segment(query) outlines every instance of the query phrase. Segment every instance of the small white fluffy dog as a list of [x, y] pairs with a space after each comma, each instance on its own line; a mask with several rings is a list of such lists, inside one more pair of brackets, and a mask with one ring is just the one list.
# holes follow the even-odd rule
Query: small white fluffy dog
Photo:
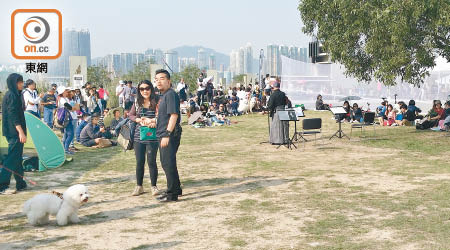
[[243, 114], [248, 114], [249, 110], [249, 104], [247, 99], [241, 99], [239, 103], [238, 109], [238, 113], [239, 112]]
[[32, 225], [40, 225], [48, 223], [49, 219], [49, 215], [56, 215], [57, 224], [61, 226], [67, 225], [69, 221], [73, 223], [78, 223], [79, 219], [77, 214], [79, 207], [88, 201], [89, 195], [87, 187], [80, 184], [69, 187], [62, 195], [62, 199], [55, 194], [38, 194], [24, 203], [23, 212], [28, 216], [28, 222]]

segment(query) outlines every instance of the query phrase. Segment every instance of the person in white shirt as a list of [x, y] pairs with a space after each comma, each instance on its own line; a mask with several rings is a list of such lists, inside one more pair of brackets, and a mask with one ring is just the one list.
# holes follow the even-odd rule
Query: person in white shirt
[[237, 93], [237, 97], [241, 100], [242, 100], [246, 99], [246, 95], [245, 88], [244, 86], [241, 86], [239, 91]]
[[25, 111], [26, 111], [34, 115], [39, 118], [40, 118], [39, 108], [39, 104], [42, 97], [43, 97], [44, 93], [41, 93], [39, 96], [36, 90], [36, 84], [32, 79], [28, 79], [25, 83], [26, 87], [27, 88], [23, 90], [23, 98], [25, 106]]
[[177, 86], [177, 91], [180, 99], [180, 103], [184, 103], [187, 99], [187, 95], [186, 93], [187, 87], [184, 81], [184, 78], [181, 78], [181, 79]]
[[202, 73], [200, 73], [200, 75], [197, 81], [198, 89], [197, 88], [197, 93], [198, 101], [197, 99], [198, 105], [201, 105], [205, 96], [206, 88], [206, 81], [204, 84], [204, 74]]
[[125, 103], [124, 99], [125, 93], [125, 83], [122, 79], [121, 81], [120, 79], [119, 84], [116, 88], [116, 96], [120, 97], [119, 98], [119, 107], [125, 108], [124, 107]]

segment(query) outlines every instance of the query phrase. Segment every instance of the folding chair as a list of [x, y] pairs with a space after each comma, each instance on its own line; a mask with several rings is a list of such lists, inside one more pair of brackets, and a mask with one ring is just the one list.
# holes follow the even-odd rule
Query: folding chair
[[[317, 134], [321, 134], [322, 120], [321, 118], [312, 118], [310, 119], [303, 119], [302, 122], [302, 130], [301, 135], [310, 135], [314, 134], [315, 138], [315, 146], [316, 144], [317, 138]], [[306, 140], [304, 143], [304, 148], [306, 145]]]
[[363, 115], [363, 123], [356, 123], [351, 125], [351, 131], [350, 135], [351, 137], [353, 128], [362, 130], [361, 131], [362, 134], [364, 130], [364, 127], [368, 126], [372, 126], [374, 131], [374, 136], [375, 134], [375, 113], [373, 112], [365, 112]]

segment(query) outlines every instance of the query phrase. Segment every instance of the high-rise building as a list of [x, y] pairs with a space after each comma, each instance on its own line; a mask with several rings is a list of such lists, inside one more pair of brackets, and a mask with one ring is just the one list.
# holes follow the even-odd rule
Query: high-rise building
[[278, 45], [269, 44], [267, 47], [267, 57], [266, 55], [267, 64], [266, 62], [267, 67], [266, 69], [268, 74], [273, 75], [279, 75], [281, 72], [280, 50]]
[[197, 60], [199, 69], [203, 70], [207, 70], [208, 66], [208, 61], [206, 53], [203, 49], [199, 49], [197, 55]]
[[73, 29], [65, 29], [63, 32], [63, 42], [62, 55], [58, 59], [54, 60], [49, 63], [49, 75], [54, 76], [65, 77], [69, 77], [69, 56], [86, 56], [88, 66], [92, 65], [91, 64], [91, 56], [90, 33], [88, 30], [80, 30], [80, 31]]
[[132, 56], [132, 60], [134, 65], [136, 65], [140, 63], [144, 63], [145, 61], [145, 55], [142, 53], [133, 53]]
[[110, 54], [106, 56], [107, 60], [107, 66], [106, 66], [108, 71], [117, 75], [119, 74], [121, 69], [120, 60], [120, 55], [118, 54]]
[[235, 73], [237, 70], [237, 52], [234, 50], [232, 50], [230, 54], [230, 66], [229, 71]]
[[230, 84], [232, 81], [232, 72], [228, 71], [224, 71], [223, 73], [224, 77], [226, 80], [226, 84]]
[[249, 73], [253, 73], [253, 51], [252, 47], [250, 43], [247, 43], [247, 44], [244, 51], [244, 72], [245, 74]]
[[237, 66], [236, 73], [239, 74], [244, 74], [245, 72], [245, 59], [244, 54], [245, 56], [245, 51], [244, 47], [240, 47], [239, 52], [238, 50], [237, 62]]
[[308, 62], [308, 49], [306, 48], [299, 48], [299, 60], [303, 62]]
[[212, 54], [209, 56], [208, 65], [208, 69], [212, 70], [216, 70], [216, 59], [214, 54]]
[[178, 52], [169, 50], [164, 53], [165, 59], [164, 68], [172, 73], [174, 73], [178, 72], [179, 69], [178, 64]]
[[279, 49], [280, 53], [280, 55], [282, 55], [288, 57], [289, 57], [289, 50], [288, 46], [284, 45], [281, 45]]
[[299, 60], [300, 60], [299, 53], [299, 48], [298, 48], [294, 46], [290, 46], [289, 49], [289, 55], [288, 57], [292, 59]]
[[131, 53], [121, 53], [120, 58], [120, 62], [121, 68], [120, 70], [121, 74], [126, 74], [133, 69], [134, 66], [133, 61], [133, 54]]

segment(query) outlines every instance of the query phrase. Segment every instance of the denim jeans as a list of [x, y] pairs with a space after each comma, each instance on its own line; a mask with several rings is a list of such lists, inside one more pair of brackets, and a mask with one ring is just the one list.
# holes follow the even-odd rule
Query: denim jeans
[[40, 119], [40, 115], [38, 110], [38, 112], [30, 111], [32, 110], [28, 110], [26, 111], [32, 114], [38, 118]]
[[55, 109], [52, 109], [44, 107], [44, 122], [51, 128], [53, 128], [53, 110]]
[[74, 135], [74, 128], [72, 122], [69, 122], [66, 128], [64, 128], [64, 133], [62, 141], [63, 143], [64, 149], [66, 152], [69, 151], [69, 147], [71, 142], [72, 142]]
[[80, 124], [77, 127], [75, 131], [76, 135], [76, 141], [79, 142], [80, 142], [80, 137], [82, 129], [87, 125], [87, 122], [83, 120], [82, 120]]
[[74, 130], [73, 135], [72, 140], [71, 140], [69, 148], [70, 147], [74, 147], [75, 135], [76, 129], [77, 131], [78, 123], [78, 119], [74, 119], [72, 120], [73, 132]]
[[24, 174], [24, 170], [22, 164], [23, 150], [24, 144], [20, 142], [18, 137], [7, 137], [8, 145], [8, 154], [5, 158], [2, 164], [2, 168], [0, 170], [0, 192], [8, 188], [10, 183], [11, 175], [12, 173], [4, 168], [3, 166], [14, 172], [14, 177], [16, 181], [16, 189], [19, 190], [25, 188], [27, 185], [21, 176], [25, 175]]

